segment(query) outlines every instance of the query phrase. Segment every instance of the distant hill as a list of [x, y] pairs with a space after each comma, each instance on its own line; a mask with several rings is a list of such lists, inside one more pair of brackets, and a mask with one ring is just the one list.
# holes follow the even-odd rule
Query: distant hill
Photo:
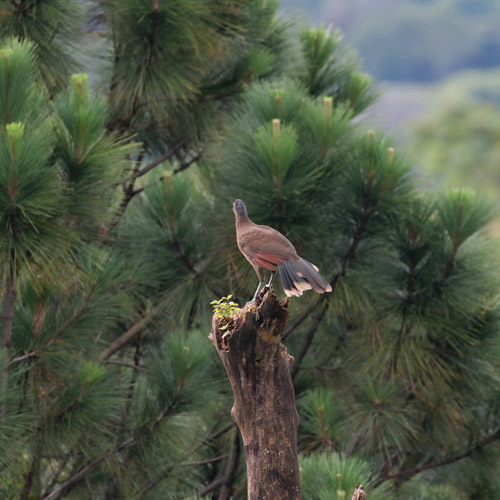
[[500, 66], [500, 2], [494, 0], [283, 0], [282, 5], [285, 11], [308, 17], [312, 23], [332, 24], [343, 31], [348, 42], [359, 50], [364, 61], [364, 69], [380, 80], [397, 81], [432, 82], [464, 69], [476, 69]]

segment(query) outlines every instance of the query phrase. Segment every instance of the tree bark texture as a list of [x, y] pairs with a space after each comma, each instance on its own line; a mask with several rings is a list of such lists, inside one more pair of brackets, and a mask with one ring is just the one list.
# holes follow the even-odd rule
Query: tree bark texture
[[232, 330], [224, 339], [220, 329], [227, 321], [214, 315], [210, 337], [226, 369], [234, 394], [234, 403], [231, 413], [241, 433], [247, 465], [248, 500], [299, 500], [300, 496], [297, 438], [298, 417], [295, 405], [295, 396], [290, 371], [293, 359], [281, 343], [288, 316], [289, 298], [279, 302], [273, 292], [266, 292], [261, 301], [259, 296], [256, 304], [249, 304], [235, 314]]

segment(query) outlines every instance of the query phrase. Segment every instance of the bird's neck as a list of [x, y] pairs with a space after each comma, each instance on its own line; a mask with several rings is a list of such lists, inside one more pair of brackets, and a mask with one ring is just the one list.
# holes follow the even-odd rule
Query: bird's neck
[[249, 219], [247, 214], [236, 214], [236, 226], [240, 227], [246, 225], [253, 224], [251, 220]]

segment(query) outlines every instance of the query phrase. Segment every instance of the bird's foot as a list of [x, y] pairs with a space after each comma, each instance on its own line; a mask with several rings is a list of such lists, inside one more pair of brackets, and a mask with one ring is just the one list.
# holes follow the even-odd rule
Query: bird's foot
[[258, 305], [262, 302], [263, 298], [267, 292], [267, 286], [264, 286], [257, 295], [254, 296], [250, 301], [245, 304], [245, 307], [251, 305]]

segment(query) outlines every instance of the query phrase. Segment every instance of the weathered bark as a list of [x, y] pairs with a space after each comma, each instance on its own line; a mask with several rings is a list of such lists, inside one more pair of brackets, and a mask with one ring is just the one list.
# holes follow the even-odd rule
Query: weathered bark
[[273, 292], [267, 292], [261, 301], [257, 299], [259, 305], [248, 305], [234, 316], [234, 329], [226, 338], [222, 338], [224, 332], [219, 329], [225, 322], [214, 315], [210, 338], [214, 344], [225, 367], [234, 392], [234, 403], [231, 413], [241, 433], [245, 453], [247, 469], [248, 500], [299, 500], [300, 492], [297, 441], [298, 416], [296, 411], [294, 390], [290, 370], [293, 359], [281, 343], [288, 316], [289, 298], [279, 302]]
[[363, 486], [364, 485], [358, 485], [355, 490], [352, 497], [352, 500], [366, 500], [366, 491]]

